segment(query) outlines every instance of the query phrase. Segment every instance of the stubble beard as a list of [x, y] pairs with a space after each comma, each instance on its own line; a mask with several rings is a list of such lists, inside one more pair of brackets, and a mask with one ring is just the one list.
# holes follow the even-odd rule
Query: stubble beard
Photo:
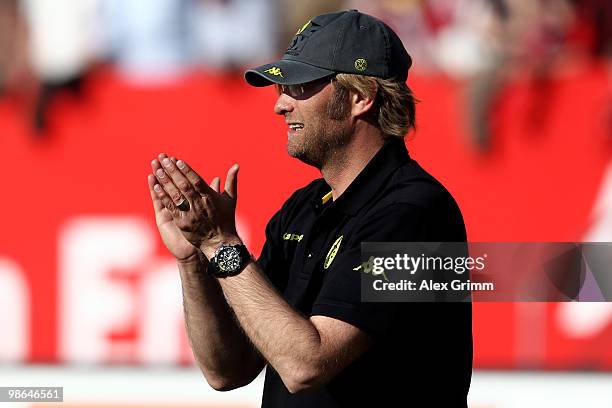
[[325, 166], [336, 160], [343, 147], [347, 145], [352, 139], [353, 135], [353, 129], [347, 120], [350, 115], [350, 107], [345, 95], [334, 92], [327, 105], [315, 116], [320, 119], [310, 124], [310, 129], [304, 128], [301, 133], [299, 142], [290, 140], [287, 146], [287, 150], [289, 155], [299, 160], [320, 170]]

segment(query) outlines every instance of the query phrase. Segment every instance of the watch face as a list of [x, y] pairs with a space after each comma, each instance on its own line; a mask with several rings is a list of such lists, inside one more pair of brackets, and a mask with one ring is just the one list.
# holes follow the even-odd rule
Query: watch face
[[219, 270], [225, 273], [230, 273], [234, 272], [240, 268], [242, 260], [239, 252], [237, 248], [231, 247], [222, 247], [217, 256], [217, 263]]

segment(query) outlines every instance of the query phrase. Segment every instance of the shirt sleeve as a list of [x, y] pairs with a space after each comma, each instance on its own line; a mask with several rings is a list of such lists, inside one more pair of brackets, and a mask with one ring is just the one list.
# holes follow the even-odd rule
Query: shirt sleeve
[[347, 247], [340, 249], [331, 266], [325, 272], [328, 277], [325, 281], [312, 309], [312, 315], [321, 315], [341, 320], [353, 325], [375, 336], [386, 334], [392, 327], [398, 315], [406, 305], [401, 303], [367, 302], [361, 302], [361, 271], [353, 270], [361, 264], [361, 242], [416, 242], [425, 241], [427, 224], [427, 209], [411, 204], [397, 203], [388, 206], [365, 218], [349, 241]]

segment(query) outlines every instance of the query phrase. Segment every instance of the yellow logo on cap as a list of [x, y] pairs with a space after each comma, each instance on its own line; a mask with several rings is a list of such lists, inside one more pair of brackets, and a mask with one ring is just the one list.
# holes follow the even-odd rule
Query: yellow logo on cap
[[295, 35], [298, 35], [302, 33], [308, 26], [311, 22], [311, 20], [310, 20], [305, 24], [297, 31]]
[[272, 67], [264, 71], [265, 72], [275, 76], [278, 76], [283, 77], [281, 69], [277, 67]]
[[361, 58], [360, 58], [355, 61], [355, 68], [359, 71], [365, 71], [367, 67], [367, 62], [365, 59]]
[[324, 269], [328, 269], [338, 252], [343, 237], [342, 235], [336, 239], [329, 251], [325, 259], [324, 265]]

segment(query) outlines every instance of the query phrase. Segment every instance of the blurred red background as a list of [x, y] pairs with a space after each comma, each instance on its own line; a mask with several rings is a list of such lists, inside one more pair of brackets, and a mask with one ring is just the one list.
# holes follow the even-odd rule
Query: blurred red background
[[[186, 340], [180, 339], [177, 352], [158, 359], [146, 357], [144, 336], [165, 337], [167, 332], [143, 327], [142, 315], [149, 313], [143, 297], [151, 262], [171, 262], [157, 237], [146, 182], [150, 160], [162, 151], [186, 160], [209, 180], [224, 173], [235, 162], [241, 163], [238, 212], [241, 233], [254, 254], [259, 254], [266, 222], [292, 191], [318, 176], [317, 172], [286, 156], [286, 130], [282, 118], [273, 116], [274, 90], [249, 88], [240, 77], [228, 74], [192, 74], [175, 83], [146, 88], [124, 82], [110, 69], [99, 69], [86, 80], [81, 98], [61, 93], [50, 109], [49, 132], [39, 140], [24, 123], [18, 103], [10, 99], [0, 100], [0, 146], [4, 159], [2, 212], [4, 216], [0, 243], [0, 277], [13, 276], [25, 290], [4, 297], [4, 306], [26, 305], [20, 323], [11, 322], [26, 341], [23, 347], [4, 345], [3, 358], [10, 361], [37, 362], [157, 363], [188, 364], [191, 360]], [[469, 144], [465, 118], [465, 84], [442, 75], [410, 77], [409, 84], [421, 102], [417, 109], [418, 131], [407, 138], [410, 154], [452, 192], [462, 209], [470, 241], [582, 241], [605, 214], [596, 211], [596, 201], [602, 196], [611, 155], [612, 140], [603, 119], [608, 83], [606, 66], [595, 64], [557, 74], [543, 91], [527, 76], [517, 76], [506, 88], [490, 119], [496, 135], [486, 155]], [[474, 304], [475, 368], [612, 369], [612, 310], [601, 307], [593, 312], [575, 312], [570, 308], [582, 305], [532, 304]], [[75, 226], [93, 220], [97, 223], [87, 245], [111, 248], [114, 234], [121, 240], [122, 227], [113, 232], [113, 222], [135, 222], [142, 234], [154, 244], [147, 250], [135, 241], [133, 258], [129, 248], [112, 263], [104, 263], [100, 289], [69, 283], [71, 263], [86, 267], [81, 272], [87, 280], [87, 265], [97, 266], [95, 252], [79, 253], [86, 244], [67, 250]], [[85, 329], [66, 320], [86, 321], [90, 309], [76, 307], [83, 299], [97, 296], [108, 308], [96, 330], [96, 344], [82, 344], [77, 351], [71, 346]], [[567, 323], [570, 316], [596, 319], [586, 330], [577, 330]], [[105, 296], [105, 287], [121, 287], [124, 297]], [[113, 320], [111, 310], [127, 298], [121, 317]], [[185, 336], [178, 324], [175, 336]], [[111, 230], [95, 234], [106, 224]]]

